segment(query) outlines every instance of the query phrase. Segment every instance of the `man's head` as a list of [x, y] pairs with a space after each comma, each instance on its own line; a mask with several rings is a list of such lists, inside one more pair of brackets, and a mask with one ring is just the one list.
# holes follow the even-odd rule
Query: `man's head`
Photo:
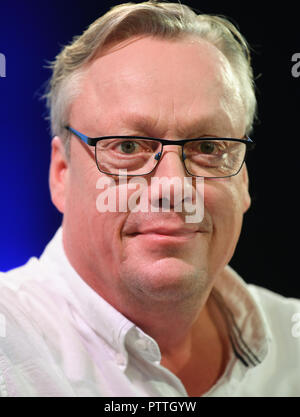
[[[50, 91], [48, 95], [52, 118], [53, 146], [50, 176], [50, 185], [53, 203], [64, 215], [63, 227], [65, 249], [73, 265], [84, 279], [116, 308], [129, 315], [135, 304], [147, 308], [162, 302], [188, 306], [194, 304], [203, 305], [216, 278], [232, 257], [241, 229], [243, 215], [250, 203], [245, 165], [235, 177], [205, 180], [204, 193], [204, 219], [200, 223], [186, 224], [184, 214], [174, 211], [175, 190], [170, 191], [171, 211], [167, 213], [159, 212], [98, 212], [96, 205], [97, 198], [101, 192], [96, 186], [98, 180], [107, 176], [97, 169], [92, 148], [66, 131], [65, 126], [69, 125], [90, 137], [118, 135], [143, 136], [175, 140], [206, 137], [242, 139], [251, 131], [255, 109], [255, 99], [247, 46], [243, 38], [230, 23], [220, 18], [202, 15], [198, 17], [188, 8], [179, 4], [149, 3], [119, 5], [95, 23], [70, 46], [66, 47], [56, 59]], [[179, 146], [171, 145], [165, 147], [159, 163], [151, 174], [145, 176], [148, 186], [146, 193], [151, 199], [151, 177], [183, 178], [189, 176], [185, 171]], [[155, 197], [158, 207], [162, 196], [159, 192]], [[128, 197], [134, 191], [127, 189]], [[117, 182], [116, 188], [125, 187]], [[192, 185], [196, 194], [195, 180]]]

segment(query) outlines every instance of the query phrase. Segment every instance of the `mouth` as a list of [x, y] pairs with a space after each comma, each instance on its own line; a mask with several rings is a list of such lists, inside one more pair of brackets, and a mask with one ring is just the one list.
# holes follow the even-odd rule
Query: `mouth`
[[139, 234], [155, 234], [169, 236], [183, 236], [192, 234], [197, 233], [197, 230], [183, 229], [173, 229], [163, 228], [160, 228], [156, 229], [151, 229], [144, 231], [143, 231]]
[[212, 231], [212, 224], [209, 219], [205, 219], [200, 223], [184, 223], [181, 218], [176, 217], [170, 213], [170, 215], [162, 217], [147, 216], [142, 218], [133, 218], [126, 222], [122, 232], [124, 238], [131, 239], [133, 238], [145, 243], [146, 245], [152, 243], [180, 243], [189, 242], [192, 244], [196, 243], [200, 236], [205, 235], [210, 235]]
[[183, 229], [176, 229], [166, 228], [162, 227], [164, 228], [159, 228], [144, 230], [140, 232], [133, 233], [129, 236], [156, 242], [177, 243], [183, 243], [196, 238], [201, 232], [199, 230]]

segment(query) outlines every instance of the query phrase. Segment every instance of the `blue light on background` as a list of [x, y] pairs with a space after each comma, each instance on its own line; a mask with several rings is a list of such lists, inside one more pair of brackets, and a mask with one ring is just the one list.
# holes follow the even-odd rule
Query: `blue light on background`
[[18, 1], [10, 3], [1, 4], [0, 31], [0, 52], [6, 57], [6, 77], [0, 78], [0, 129], [1, 147], [0, 168], [1, 186], [0, 209], [1, 227], [0, 250], [0, 270], [4, 271], [23, 264], [32, 256], [39, 256], [45, 246], [61, 223], [61, 215], [51, 203], [48, 184], [48, 177], [51, 143], [49, 124], [45, 119], [47, 115], [44, 102], [39, 99], [44, 91], [45, 84], [51, 73], [45, 68], [48, 61], [52, 60], [64, 45], [70, 41], [73, 36], [83, 31], [88, 24], [98, 15], [102, 14], [109, 6], [103, 1], [99, 7], [94, 6], [89, 7], [87, 2], [78, 3], [69, 1], [61, 2], [56, 1], [30, 2]]
[[[45, 104], [40, 98], [50, 74], [46, 66], [74, 36], [80, 34], [89, 24], [120, 1], [33, 1], [18, 0], [13, 2], [2, 1], [0, 9], [0, 52], [6, 59], [6, 77], [0, 77], [0, 139], [1, 143], [0, 164], [1, 185], [0, 190], [0, 271], [5, 271], [23, 264], [32, 256], [39, 256], [61, 223], [62, 218], [51, 202], [48, 183], [51, 139]], [[250, 43], [259, 52], [253, 54], [256, 75], [263, 74], [257, 79], [260, 123], [256, 127], [253, 138], [258, 144], [249, 166], [253, 204], [245, 219], [245, 223], [233, 264], [246, 280], [292, 296], [300, 296], [300, 284], [294, 277], [298, 257], [291, 254], [291, 238], [298, 216], [295, 203], [297, 186], [292, 185], [297, 176], [299, 148], [298, 128], [300, 89], [300, 80], [291, 76], [291, 56], [300, 51], [298, 32], [297, 11], [276, 7], [261, 9], [261, 3], [244, 3], [242, 10], [237, 9], [236, 2], [227, 2], [222, 5], [212, 1], [199, 5], [198, 1], [184, 1], [206, 13], [218, 13], [231, 17], [237, 22]], [[278, 139], [287, 138], [288, 147], [278, 146]], [[280, 26], [274, 23], [280, 21]]]

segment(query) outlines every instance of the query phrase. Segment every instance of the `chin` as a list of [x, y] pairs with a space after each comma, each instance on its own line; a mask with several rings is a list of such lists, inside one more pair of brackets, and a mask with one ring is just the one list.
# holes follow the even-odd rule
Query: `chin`
[[190, 299], [201, 298], [201, 294], [204, 294], [209, 285], [208, 275], [205, 269], [201, 269], [187, 263], [180, 259], [174, 258], [164, 258], [146, 265], [145, 263], [139, 268], [124, 268], [122, 272], [121, 277], [127, 288], [139, 298], [143, 297], [149, 300], [166, 301], [172, 302]]

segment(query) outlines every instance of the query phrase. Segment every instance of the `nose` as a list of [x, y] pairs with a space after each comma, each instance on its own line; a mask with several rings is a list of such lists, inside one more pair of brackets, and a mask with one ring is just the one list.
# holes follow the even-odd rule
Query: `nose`
[[[184, 202], [190, 203], [194, 203], [196, 198], [196, 192], [193, 184], [193, 180], [187, 175], [184, 165], [182, 151], [180, 146], [172, 145], [165, 145], [162, 154], [157, 156], [159, 162], [153, 173], [151, 180], [150, 194], [151, 204], [152, 208], [159, 210], [166, 211], [171, 208], [176, 211], [184, 207]], [[191, 179], [188, 182], [187, 178]]]
[[162, 154], [160, 153], [156, 155], [156, 158], [159, 162], [155, 170], [155, 176], [163, 176], [172, 178], [178, 176], [185, 176], [186, 172], [184, 166], [182, 155], [181, 146], [171, 145], [165, 145], [163, 149]]

